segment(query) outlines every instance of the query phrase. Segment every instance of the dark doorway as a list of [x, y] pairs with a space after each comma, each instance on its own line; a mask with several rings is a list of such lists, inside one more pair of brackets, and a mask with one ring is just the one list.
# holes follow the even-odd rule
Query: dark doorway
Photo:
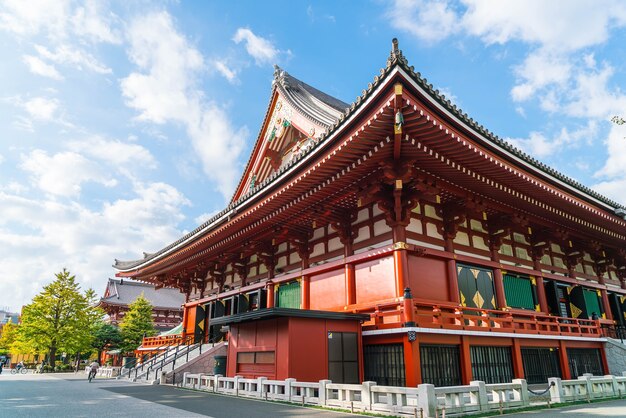
[[473, 380], [483, 381], [486, 383], [508, 383], [512, 381], [513, 377], [513, 372], [511, 351], [511, 347], [470, 346], [470, 352], [472, 367], [472, 372]]
[[599, 349], [569, 348], [567, 351], [571, 376], [572, 379], [576, 379], [586, 373], [590, 373], [594, 375], [604, 375]]
[[363, 347], [364, 363], [364, 381], [375, 381], [378, 385], [389, 386], [397, 386], [402, 387], [406, 385], [405, 374], [404, 351], [403, 344], [397, 344], [367, 345]]
[[529, 384], [539, 384], [546, 383], [550, 377], [562, 377], [561, 372], [558, 354], [558, 349], [554, 348], [544, 348], [526, 347], [521, 349], [522, 360], [523, 364], [525, 378]]
[[459, 346], [453, 345], [428, 345], [420, 344], [421, 367], [422, 381], [437, 386], [450, 386], [461, 385], [460, 353]]
[[343, 332], [328, 332], [328, 375], [330, 380], [334, 383], [356, 384], [360, 383], [358, 361], [358, 342], [357, 333]]

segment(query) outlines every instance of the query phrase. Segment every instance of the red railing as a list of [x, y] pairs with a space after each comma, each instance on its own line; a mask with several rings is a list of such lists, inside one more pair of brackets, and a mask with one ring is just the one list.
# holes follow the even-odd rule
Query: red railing
[[176, 334], [172, 335], [150, 337], [144, 337], [142, 343], [142, 348], [153, 348], [158, 349], [176, 345], [185, 344], [189, 344], [193, 343], [193, 336], [186, 336], [184, 339], [182, 334]]
[[[603, 337], [601, 325], [612, 321], [567, 318], [551, 316], [544, 314], [518, 310], [508, 311], [489, 310], [442, 304], [429, 304], [417, 302], [414, 306], [414, 316], [417, 327], [432, 328], [529, 334], [593, 337]], [[369, 309], [359, 309], [359, 313], [370, 313], [372, 319], [364, 324], [366, 330], [397, 327], [403, 320], [402, 303], [395, 302], [376, 306]]]

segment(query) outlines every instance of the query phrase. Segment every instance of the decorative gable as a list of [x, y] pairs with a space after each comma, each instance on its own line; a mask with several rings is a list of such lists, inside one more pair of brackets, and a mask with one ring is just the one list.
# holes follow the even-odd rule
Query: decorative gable
[[236, 200], [269, 177], [272, 173], [278, 170], [310, 147], [326, 128], [320, 123], [316, 123], [295, 109], [279, 92], [275, 92], [274, 103], [254, 150], [253, 155], [233, 200]]

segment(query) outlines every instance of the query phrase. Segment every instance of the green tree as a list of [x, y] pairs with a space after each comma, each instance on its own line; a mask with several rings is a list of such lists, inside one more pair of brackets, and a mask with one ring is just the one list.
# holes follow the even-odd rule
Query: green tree
[[18, 325], [9, 322], [2, 327], [2, 332], [0, 336], [0, 354], [8, 354], [11, 350], [16, 341], [17, 335]]
[[94, 333], [94, 339], [92, 343], [92, 347], [98, 351], [98, 358], [101, 359], [101, 353], [106, 349], [113, 349], [118, 348], [122, 340], [121, 334], [119, 328], [111, 324], [102, 322], [96, 329]]
[[120, 346], [121, 351], [124, 353], [132, 352], [140, 346], [144, 336], [153, 336], [157, 333], [154, 327], [154, 323], [152, 317], [152, 306], [142, 293], [134, 302], [129, 305], [129, 310], [124, 316], [120, 324], [122, 339]]
[[48, 352], [50, 365], [54, 367], [56, 360], [57, 352], [62, 351], [73, 353], [90, 347], [93, 337], [91, 324], [102, 313], [91, 304], [95, 294], [91, 289], [82, 294], [79, 285], [69, 271], [64, 270], [56, 275], [56, 280], [44, 287], [42, 292], [34, 297], [32, 302], [23, 308], [21, 322], [17, 338], [17, 342], [20, 346], [36, 352]]

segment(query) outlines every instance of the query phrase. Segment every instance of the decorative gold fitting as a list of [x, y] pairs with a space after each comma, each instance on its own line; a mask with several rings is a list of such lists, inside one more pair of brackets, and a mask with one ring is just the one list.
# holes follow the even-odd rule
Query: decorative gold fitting
[[403, 187], [403, 181], [400, 179], [396, 179], [395, 182], [395, 189], [397, 190], [401, 190]]
[[402, 95], [403, 91], [403, 87], [402, 84], [398, 83], [394, 85], [394, 91], [396, 95]]
[[394, 242], [393, 249], [396, 250], [408, 250], [408, 244], [405, 242], [396, 242], [395, 244]]

